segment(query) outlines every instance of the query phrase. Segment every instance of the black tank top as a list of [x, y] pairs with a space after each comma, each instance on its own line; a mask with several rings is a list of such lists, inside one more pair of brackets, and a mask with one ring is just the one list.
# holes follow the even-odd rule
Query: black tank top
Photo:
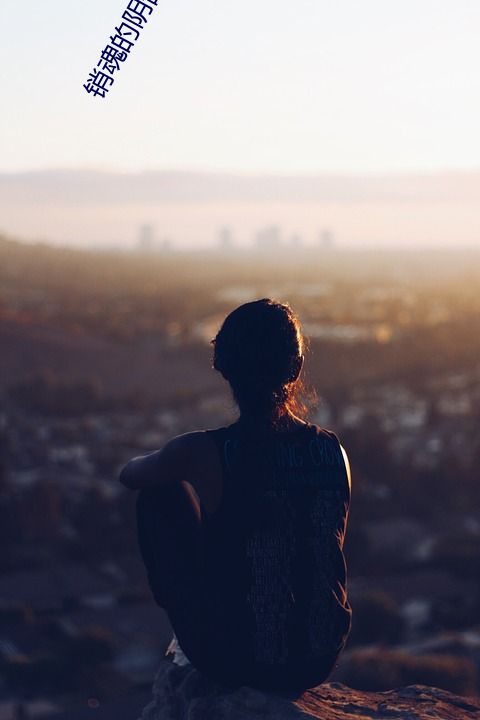
[[210, 658], [222, 658], [221, 668], [202, 668], [227, 683], [252, 685], [266, 689], [303, 689], [317, 685], [325, 680], [344, 645], [350, 628], [351, 613], [346, 594], [346, 573], [343, 544], [350, 499], [350, 492], [344, 460], [337, 436], [314, 425], [304, 425], [292, 432], [252, 435], [236, 424], [208, 432], [216, 443], [222, 459], [223, 493], [220, 507], [204, 524], [203, 579], [208, 608], [205, 638], [211, 649]]

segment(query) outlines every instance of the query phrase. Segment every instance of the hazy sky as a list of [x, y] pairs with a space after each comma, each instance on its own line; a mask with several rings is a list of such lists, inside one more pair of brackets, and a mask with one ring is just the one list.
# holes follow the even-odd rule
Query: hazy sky
[[480, 4], [479, 0], [270, 0], [160, 0], [105, 98], [90, 96], [83, 87], [129, 0], [41, 0], [3, 1], [0, 8], [1, 46], [0, 171], [87, 166], [134, 170], [167, 168], [291, 173], [423, 171], [480, 168]]

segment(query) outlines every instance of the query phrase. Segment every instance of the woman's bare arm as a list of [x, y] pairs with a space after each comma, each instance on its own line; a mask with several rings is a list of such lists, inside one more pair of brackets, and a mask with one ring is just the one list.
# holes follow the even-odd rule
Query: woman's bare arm
[[185, 456], [189, 451], [188, 434], [174, 438], [161, 449], [142, 456], [136, 457], [129, 461], [120, 472], [119, 481], [128, 488], [132, 490], [146, 489], [166, 486], [182, 480], [182, 468], [186, 465]]
[[130, 490], [161, 488], [179, 482], [187, 482], [191, 484], [204, 503], [208, 510], [213, 512], [220, 502], [222, 485], [222, 473], [219, 455], [215, 444], [206, 432], [199, 431], [178, 436], [169, 441], [162, 449], [130, 460], [120, 472], [119, 481]]

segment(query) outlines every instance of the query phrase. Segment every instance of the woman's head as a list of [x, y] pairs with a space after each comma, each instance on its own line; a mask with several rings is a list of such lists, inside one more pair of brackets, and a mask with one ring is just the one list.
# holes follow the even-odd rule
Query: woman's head
[[212, 344], [214, 348], [213, 367], [221, 373], [229, 383], [242, 414], [267, 416], [274, 422], [286, 413], [303, 413], [304, 407], [297, 397], [300, 386], [299, 375], [302, 368], [305, 344], [299, 321], [289, 306], [270, 299], [262, 299], [242, 305], [228, 315]]

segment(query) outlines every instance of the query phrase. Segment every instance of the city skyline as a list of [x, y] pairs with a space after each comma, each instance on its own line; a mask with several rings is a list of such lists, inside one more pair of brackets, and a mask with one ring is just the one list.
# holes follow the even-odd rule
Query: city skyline
[[[400, 175], [343, 176], [339, 175], [296, 176], [166, 172], [122, 173], [87, 170], [42, 171], [0, 175], [0, 233], [23, 240], [89, 248], [99, 247], [131, 249], [137, 246], [140, 227], [154, 227], [156, 239], [162, 246], [177, 249], [217, 247], [220, 228], [230, 228], [230, 233], [222, 242], [223, 246], [250, 247], [259, 231], [276, 226], [281, 228], [282, 242], [299, 246], [298, 237], [302, 237], [306, 246], [318, 246], [319, 234], [333, 232], [336, 248], [478, 248], [480, 237], [480, 173], [467, 172]], [[154, 235], [149, 230], [143, 238], [144, 246], [152, 245]]]

